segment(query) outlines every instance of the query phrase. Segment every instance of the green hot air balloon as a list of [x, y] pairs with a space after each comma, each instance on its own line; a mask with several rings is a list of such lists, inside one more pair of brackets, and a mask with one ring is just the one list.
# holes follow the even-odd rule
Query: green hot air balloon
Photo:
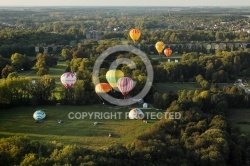
[[123, 76], [124, 78], [124, 73], [120, 70], [113, 69], [109, 70], [106, 74], [106, 78], [108, 82], [112, 88], [118, 90], [118, 86], [117, 83], [118, 79], [122, 78]]

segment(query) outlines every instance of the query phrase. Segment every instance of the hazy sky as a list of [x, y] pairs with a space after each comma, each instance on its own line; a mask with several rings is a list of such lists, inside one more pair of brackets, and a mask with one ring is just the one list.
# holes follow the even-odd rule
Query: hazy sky
[[250, 0], [0, 0], [0, 6], [250, 6]]

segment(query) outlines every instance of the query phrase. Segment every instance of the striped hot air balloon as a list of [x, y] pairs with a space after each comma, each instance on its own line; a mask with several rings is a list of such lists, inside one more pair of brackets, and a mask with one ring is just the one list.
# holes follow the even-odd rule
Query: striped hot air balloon
[[70, 72], [67, 72], [61, 75], [61, 81], [63, 85], [67, 88], [70, 88], [75, 84], [76, 80], [76, 75], [75, 74]]
[[134, 83], [132, 79], [128, 77], [124, 77], [120, 78], [117, 82], [117, 84], [118, 88], [125, 98], [127, 96], [129, 92], [133, 89]]
[[33, 117], [35, 120], [43, 120], [46, 116], [45, 112], [41, 110], [38, 110], [34, 112]]
[[172, 50], [170, 48], [166, 48], [164, 51], [164, 54], [167, 56], [165, 57], [170, 57], [172, 53]]
[[129, 119], [131, 119], [138, 120], [136, 119], [140, 120], [144, 118], [144, 114], [139, 108], [136, 108], [132, 109], [129, 113]]
[[139, 40], [137, 39], [139, 39], [141, 35], [141, 31], [138, 29], [131, 29], [129, 34], [130, 34], [131, 39], [135, 42]]
[[110, 86], [114, 89], [118, 90], [117, 87], [117, 83], [118, 79], [122, 78], [123, 76], [124, 78], [124, 73], [120, 70], [113, 69], [109, 70], [106, 74], [106, 78]]

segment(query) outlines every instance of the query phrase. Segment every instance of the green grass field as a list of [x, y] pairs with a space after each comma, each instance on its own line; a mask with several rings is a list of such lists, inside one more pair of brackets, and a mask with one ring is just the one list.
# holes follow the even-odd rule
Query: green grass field
[[[65, 73], [66, 65], [64, 61], [58, 61], [58, 64], [54, 67], [49, 68], [49, 70], [48, 75], [49, 75], [54, 78], [57, 84], [61, 84], [60, 80], [60, 76], [64, 73]], [[37, 70], [36, 72], [35, 68], [33, 68], [29, 71], [19, 71], [18, 74], [20, 77], [30, 77], [30, 78], [35, 80], [40, 78], [41, 77], [36, 75]]]
[[[7, 137], [15, 135], [28, 135], [32, 140], [53, 142], [65, 144], [80, 144], [87, 148], [95, 150], [109, 146], [113, 144], [121, 144], [128, 145], [132, 144], [136, 137], [146, 130], [158, 120], [151, 120], [147, 123], [144, 123], [140, 120], [131, 120], [125, 117], [125, 113], [130, 111], [132, 108], [120, 108], [118, 109], [113, 106], [104, 105], [88, 106], [57, 106], [26, 107], [21, 107], [4, 110], [1, 110], [0, 123], [0, 137]], [[69, 119], [68, 115], [71, 112], [77, 113], [76, 112], [100, 113], [109, 112], [106, 116], [113, 115], [113, 118], [101, 117], [93, 118], [81, 116], [78, 113], [76, 117], [82, 119]], [[40, 123], [36, 123], [32, 116], [35, 111], [40, 109], [46, 112], [46, 119]], [[155, 109], [143, 110], [144, 112], [155, 112]], [[58, 120], [64, 120], [64, 123], [58, 123]], [[101, 123], [95, 125], [93, 123], [97, 121]], [[108, 133], [112, 133], [112, 137], [108, 137]], [[121, 119], [119, 115], [119, 114], [121, 114]]]
[[248, 109], [234, 109], [230, 111], [230, 114], [229, 119], [232, 123], [233, 125], [237, 127], [250, 138], [250, 110]]
[[159, 60], [161, 62], [165, 62], [169, 60], [172, 61], [178, 60], [179, 62], [182, 55], [180, 54], [173, 54], [169, 57], [167, 57], [163, 54], [159, 55], [155, 54], [151, 55], [149, 55], [149, 57], [155, 60]]

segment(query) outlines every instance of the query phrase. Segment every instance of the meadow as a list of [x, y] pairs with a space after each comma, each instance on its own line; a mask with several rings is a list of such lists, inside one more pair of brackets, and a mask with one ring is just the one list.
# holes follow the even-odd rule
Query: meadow
[[[3, 110], [1, 110], [0, 123], [0, 137], [7, 137], [17, 135], [25, 135], [36, 141], [46, 141], [59, 144], [79, 144], [89, 149], [98, 149], [107, 147], [113, 144], [123, 144], [128, 146], [132, 144], [135, 139], [144, 131], [151, 127], [154, 123], [158, 121], [157, 119], [148, 120], [148, 123], [145, 123], [140, 120], [132, 120], [127, 117], [128, 112], [133, 108], [123, 107], [118, 107], [99, 104], [101, 105], [89, 106], [64, 106], [60, 105], [54, 106], [25, 107], [21, 107]], [[37, 123], [33, 118], [33, 113], [37, 110], [43, 110], [46, 114], [45, 121]], [[146, 112], [158, 112], [156, 109], [147, 109]], [[93, 113], [97, 112], [100, 116], [95, 117]], [[58, 120], [63, 120], [63, 123], [58, 123]], [[110, 132], [113, 137], [108, 137]], [[90, 115], [85, 116], [86, 113]], [[98, 122], [96, 125], [93, 123]]]
[[240, 129], [243, 133], [247, 135], [248, 138], [250, 138], [250, 110], [248, 109], [234, 109], [230, 110], [229, 120], [232, 124], [234, 126]]

